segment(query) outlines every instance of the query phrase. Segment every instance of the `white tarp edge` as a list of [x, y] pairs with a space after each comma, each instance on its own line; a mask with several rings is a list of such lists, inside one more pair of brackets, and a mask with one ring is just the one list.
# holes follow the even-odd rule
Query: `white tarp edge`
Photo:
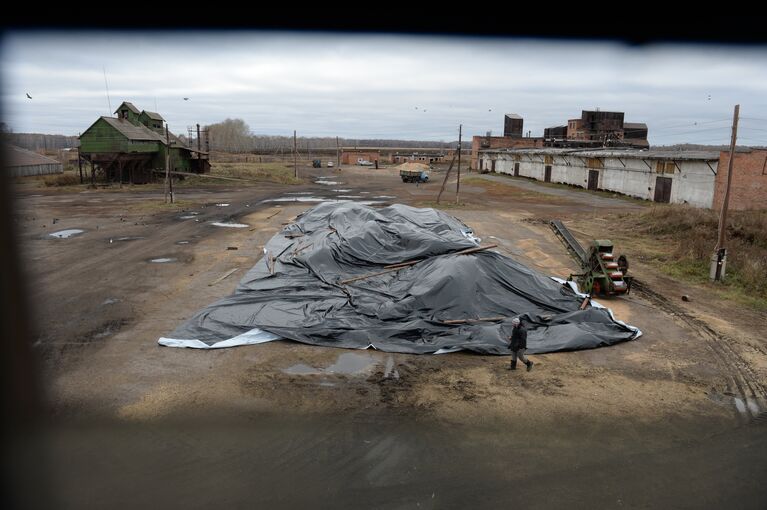
[[[614, 315], [611, 309], [605, 307], [592, 299], [590, 302], [591, 306], [598, 308], [606, 308], [613, 321], [626, 327], [635, 332], [631, 340], [638, 338], [643, 334], [639, 328], [629, 325], [624, 322], [617, 319]], [[569, 281], [556, 277], [549, 277], [553, 280], [562, 284], [566, 284], [581, 297], [585, 298], [589, 296], [588, 294], [581, 293], [575, 281]]]
[[238, 346], [259, 344], [281, 339], [281, 337], [257, 328], [255, 328], [247, 332], [212, 345], [208, 345], [201, 341], [196, 339], [175, 339], [162, 337], [157, 341], [161, 345], [171, 347], [205, 349], [224, 348]]

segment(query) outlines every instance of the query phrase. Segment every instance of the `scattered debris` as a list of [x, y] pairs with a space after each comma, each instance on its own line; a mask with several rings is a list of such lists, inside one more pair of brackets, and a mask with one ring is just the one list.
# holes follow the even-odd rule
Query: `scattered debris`
[[230, 270], [220, 277], [207, 285], [212, 286], [222, 281], [227, 278], [239, 269], [240, 268], [235, 268]]

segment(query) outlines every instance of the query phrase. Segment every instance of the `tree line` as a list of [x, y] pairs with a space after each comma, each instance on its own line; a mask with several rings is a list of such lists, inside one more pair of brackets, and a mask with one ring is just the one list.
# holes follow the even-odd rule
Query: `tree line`
[[[210, 143], [210, 149], [214, 151], [235, 152], [292, 152], [294, 139], [290, 136], [261, 135], [252, 134], [249, 126], [241, 119], [227, 119], [222, 122], [206, 126]], [[355, 139], [328, 137], [298, 137], [295, 142], [299, 151], [306, 151], [312, 149], [336, 149], [337, 143], [342, 147], [392, 147], [415, 148], [457, 148], [457, 142], [444, 142], [382, 139]], [[468, 150], [471, 146], [471, 142], [463, 142], [462, 146]]]
[[[241, 119], [227, 119], [221, 122], [205, 126], [203, 130], [209, 138], [209, 149], [215, 151], [242, 153], [248, 152], [267, 153], [290, 153], [293, 149], [293, 137], [289, 136], [261, 135], [253, 134], [249, 126]], [[314, 149], [335, 149], [337, 143], [342, 147], [387, 147], [448, 149], [457, 147], [457, 141], [449, 142], [379, 139], [358, 139], [327, 137], [298, 137], [296, 143], [299, 152]], [[55, 135], [36, 133], [14, 133], [5, 125], [0, 125], [0, 130], [8, 143], [33, 151], [52, 150], [79, 147], [78, 136]], [[185, 143], [196, 146], [196, 139], [188, 140], [184, 134], [179, 134], [179, 138]], [[461, 146], [465, 149], [471, 149], [471, 141], [464, 141]], [[203, 135], [203, 149], [205, 148]]]

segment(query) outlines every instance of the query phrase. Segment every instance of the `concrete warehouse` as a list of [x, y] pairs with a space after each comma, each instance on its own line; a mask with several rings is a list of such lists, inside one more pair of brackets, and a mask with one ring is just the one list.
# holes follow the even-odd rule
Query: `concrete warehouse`
[[[478, 151], [477, 165], [480, 171], [501, 173], [548, 182], [563, 183], [592, 190], [611, 191], [656, 202], [686, 204], [709, 209], [719, 203], [726, 183], [728, 153], [713, 151], [666, 151], [618, 149], [519, 148], [515, 149], [487, 149]], [[730, 207], [734, 209], [763, 209], [767, 193], [767, 150], [751, 149], [739, 149], [735, 156], [732, 184], [735, 195]]]

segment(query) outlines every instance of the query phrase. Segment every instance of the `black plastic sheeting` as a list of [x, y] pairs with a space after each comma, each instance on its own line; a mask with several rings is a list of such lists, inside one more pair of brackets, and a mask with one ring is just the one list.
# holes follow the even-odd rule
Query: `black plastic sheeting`
[[[528, 353], [539, 353], [606, 346], [638, 337], [642, 332], [615, 319], [607, 308], [595, 307], [579, 310], [583, 297], [567, 284], [562, 284], [492, 250], [463, 255], [452, 254], [479, 245], [468, 226], [441, 211], [398, 205], [377, 209], [349, 202], [323, 203], [307, 211], [271, 239], [264, 249], [265, 255], [244, 277], [233, 294], [207, 307], [167, 336], [171, 339], [196, 340], [209, 347], [257, 328], [291, 340], [314, 345], [350, 348], [375, 348], [383, 351], [422, 354], [462, 349], [484, 354], [507, 354], [512, 317], [519, 316], [528, 330]], [[414, 266], [345, 284], [340, 281], [385, 270], [383, 266], [418, 259], [425, 259]], [[506, 316], [502, 322], [485, 322], [455, 325], [443, 324], [445, 320], [473, 319]]]

